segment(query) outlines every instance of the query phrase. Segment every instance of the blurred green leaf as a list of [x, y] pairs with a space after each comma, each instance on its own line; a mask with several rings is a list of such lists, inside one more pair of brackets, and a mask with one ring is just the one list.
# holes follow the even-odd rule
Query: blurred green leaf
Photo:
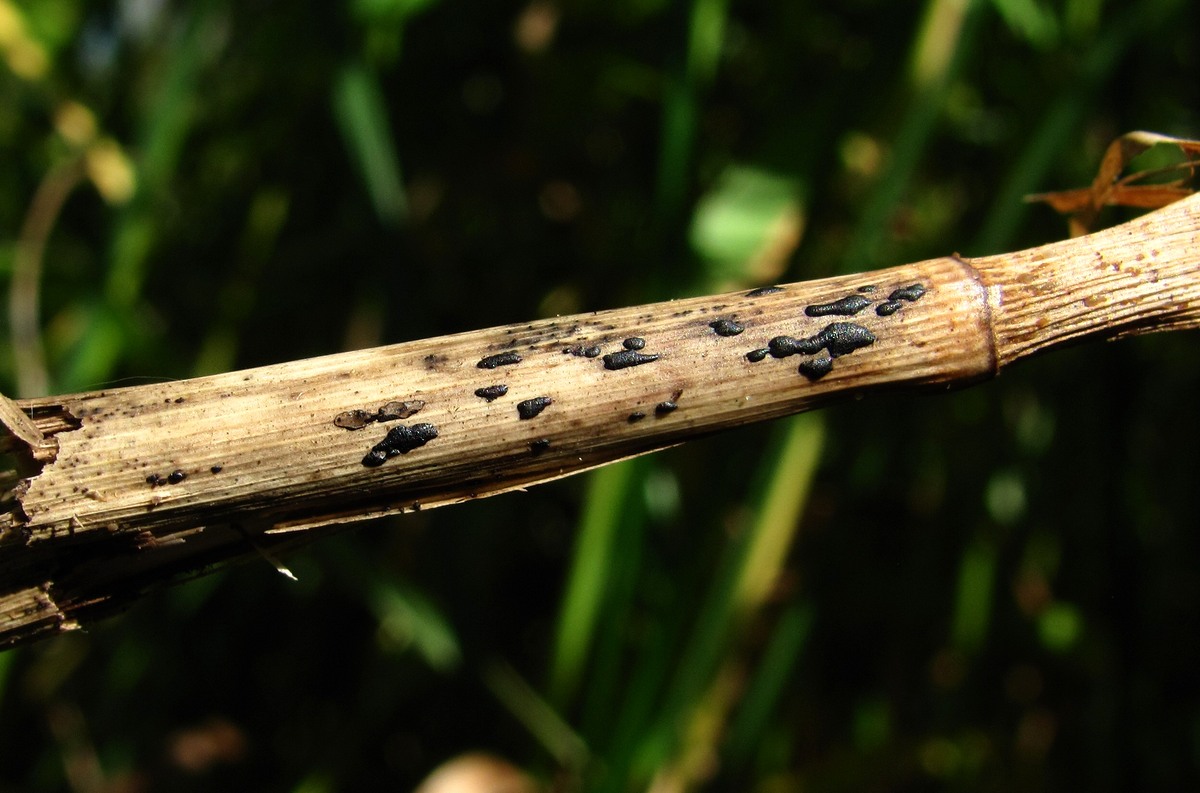
[[602, 606], [610, 597], [610, 579], [613, 567], [619, 563], [616, 556], [618, 525], [628, 517], [625, 505], [634, 473], [644, 465], [639, 461], [627, 461], [606, 467], [590, 475], [574, 553], [557, 623], [548, 687], [552, 701], [561, 705], [567, 702], [577, 687], [594, 640]]
[[1083, 620], [1077, 608], [1069, 603], [1057, 602], [1050, 606], [1038, 617], [1037, 624], [1039, 635], [1044, 646], [1048, 649], [1058, 652], [1064, 652], [1075, 646], [1083, 629]]
[[[693, 215], [689, 234], [691, 245], [706, 263], [706, 278], [718, 284], [741, 280], [777, 248], [782, 238], [785, 251], [792, 248], [787, 242], [798, 237], [803, 224], [798, 187], [795, 181], [761, 169], [744, 166], [730, 166], [700, 200]], [[777, 276], [782, 269], [780, 262], [765, 265]]]
[[1013, 32], [1038, 48], [1047, 48], [1055, 45], [1059, 38], [1058, 22], [1052, 11], [1037, 0], [991, 0], [994, 6]]
[[961, 557], [951, 633], [951, 640], [956, 648], [968, 653], [978, 652], [987, 637], [994, 593], [997, 560], [995, 550], [986, 542], [978, 540], [968, 545]]
[[393, 135], [388, 118], [387, 105], [376, 76], [362, 66], [350, 65], [343, 68], [334, 86], [333, 93], [334, 115], [354, 164], [367, 190], [378, 219], [386, 225], [400, 224], [407, 218], [407, 204], [400, 169], [399, 159], [392, 141]]

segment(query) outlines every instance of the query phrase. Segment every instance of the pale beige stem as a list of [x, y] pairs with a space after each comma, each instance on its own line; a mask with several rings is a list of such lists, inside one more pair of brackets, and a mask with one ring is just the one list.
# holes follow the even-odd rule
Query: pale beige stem
[[246, 555], [310, 540], [334, 524], [468, 500], [547, 481], [719, 430], [811, 409], [883, 388], [945, 388], [980, 381], [1022, 356], [1080, 339], [1200, 325], [1200, 198], [1190, 198], [1134, 222], [1097, 234], [1009, 255], [970, 260], [952, 256], [870, 273], [527, 323], [184, 381], [18, 402], [46, 439], [37, 455], [13, 422], [9, 446], [25, 459], [22, 476], [11, 475], [6, 513], [0, 513], [0, 642], [60, 632], [127, 602], [149, 587]]

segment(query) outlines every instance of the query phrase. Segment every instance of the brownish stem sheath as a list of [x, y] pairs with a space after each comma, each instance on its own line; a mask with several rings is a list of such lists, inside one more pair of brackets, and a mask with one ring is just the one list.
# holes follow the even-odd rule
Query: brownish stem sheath
[[883, 388], [941, 388], [971, 384], [1023, 356], [1076, 340], [1196, 326], [1200, 321], [1200, 198], [1191, 198], [1109, 231], [1013, 254], [969, 260], [953, 256], [864, 274], [539, 321], [177, 382], [11, 402], [0, 412], [14, 464], [4, 480], [8, 493], [0, 521], [0, 641], [8, 644], [63, 631], [127, 603], [151, 587], [246, 556], [309, 540], [336, 524], [487, 496], [564, 476], [723, 429], [791, 414]]

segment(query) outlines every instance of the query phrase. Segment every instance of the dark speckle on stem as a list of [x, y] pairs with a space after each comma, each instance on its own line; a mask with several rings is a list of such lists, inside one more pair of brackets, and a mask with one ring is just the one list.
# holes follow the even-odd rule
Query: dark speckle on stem
[[545, 452], [549, 448], [551, 443], [549, 439], [545, 438], [540, 438], [529, 443], [530, 450], [533, 456], [537, 456]]
[[506, 395], [508, 391], [508, 386], [503, 384], [497, 384], [479, 388], [474, 391], [475, 395], [489, 402]]
[[494, 369], [501, 366], [516, 364], [522, 362], [522, 357], [516, 352], [511, 351], [483, 357], [477, 364], [477, 368], [488, 369]]
[[645, 413], [641, 411], [633, 411], [627, 418], [628, 423], [635, 423], [645, 418]]
[[548, 406], [554, 402], [552, 398], [545, 396], [541, 396], [519, 402], [517, 408], [520, 419], [525, 420], [532, 419], [538, 415]]
[[733, 319], [725, 318], [720, 318], [708, 324], [715, 331], [717, 335], [724, 337], [730, 337], [738, 335], [744, 331], [745, 326]]
[[609, 370], [617, 370], [649, 363], [660, 359], [658, 354], [645, 354], [635, 350], [624, 350], [620, 352], [603, 355], [604, 367]]
[[864, 293], [869, 293], [875, 291], [877, 287], [874, 285], [865, 285], [859, 287], [857, 291]]

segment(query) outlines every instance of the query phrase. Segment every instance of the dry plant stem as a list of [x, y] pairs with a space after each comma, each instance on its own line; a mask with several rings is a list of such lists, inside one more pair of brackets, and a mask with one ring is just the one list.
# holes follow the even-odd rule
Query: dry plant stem
[[1012, 254], [969, 260], [952, 256], [870, 273], [527, 323], [184, 381], [22, 401], [0, 411], [14, 465], [0, 522], [0, 641], [11, 643], [65, 631], [128, 602], [149, 588], [242, 557], [310, 540], [335, 524], [478, 498], [546, 481], [719, 430], [798, 412], [885, 388], [962, 386], [988, 377], [1020, 357], [1076, 340], [1196, 326], [1200, 321], [1200, 197], [1194, 197], [1105, 232]]

